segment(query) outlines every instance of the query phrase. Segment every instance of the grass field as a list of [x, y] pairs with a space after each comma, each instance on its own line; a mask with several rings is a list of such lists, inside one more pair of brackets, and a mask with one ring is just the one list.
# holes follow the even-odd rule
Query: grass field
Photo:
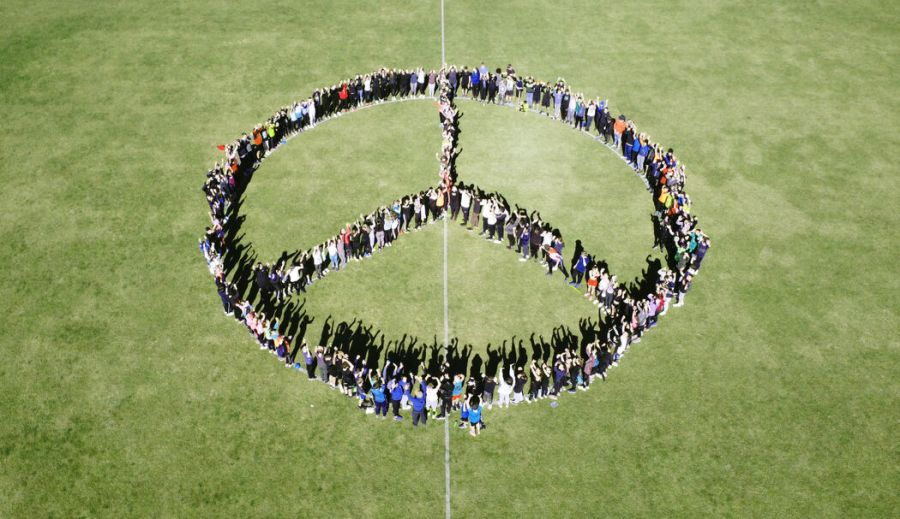
[[[714, 247], [685, 304], [636, 347], [601, 389], [564, 398], [557, 409], [536, 405], [485, 415], [492, 427], [476, 441], [451, 430], [452, 511], [457, 516], [896, 516], [900, 450], [894, 432], [900, 419], [897, 176], [890, 152], [899, 145], [898, 5], [886, 1], [785, 3], [776, 2], [504, 3], [446, 0], [446, 50], [449, 63], [506, 65], [542, 78], [564, 77], [579, 90], [608, 98], [656, 140], [673, 147], [688, 166], [688, 192]], [[350, 74], [387, 66], [440, 65], [440, 2], [276, 2], [244, 7], [218, 1], [97, 3], [13, 0], [0, 4], [0, 104], [2, 108], [0, 292], [7, 302], [0, 324], [4, 360], [0, 369], [0, 517], [83, 516], [440, 516], [444, 506], [443, 430], [367, 420], [335, 393], [275, 364], [224, 318], [195, 243], [207, 220], [200, 187], [204, 171], [219, 156], [215, 149], [290, 101]], [[382, 202], [375, 189], [400, 194], [433, 182], [439, 133], [430, 104], [413, 102], [364, 110], [298, 138], [266, 162], [248, 193], [246, 230], [266, 256], [320, 239], [354, 214]], [[465, 115], [460, 175], [545, 211], [571, 238], [580, 237], [627, 277], [637, 273], [650, 246], [649, 201], [640, 184], [609, 151], [540, 118], [460, 102]], [[376, 258], [314, 286], [307, 302], [318, 316], [344, 311], [375, 322], [388, 334], [441, 335], [441, 229], [431, 226]], [[450, 332], [472, 342], [495, 342], [539, 316], [549, 327], [591, 307], [565, 286], [508, 308], [507, 296], [528, 295], [548, 280], [492, 245], [450, 229]], [[589, 197], [586, 219], [575, 209]]]

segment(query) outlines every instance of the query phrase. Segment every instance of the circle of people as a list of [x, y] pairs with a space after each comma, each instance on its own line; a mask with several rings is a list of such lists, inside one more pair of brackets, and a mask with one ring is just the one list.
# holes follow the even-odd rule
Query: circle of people
[[[403, 421], [403, 411], [411, 410], [411, 425], [446, 419], [459, 410], [459, 426], [476, 435], [486, 426], [482, 410], [545, 399], [589, 389], [594, 378], [606, 379], [607, 372], [673, 306], [681, 306], [710, 246], [709, 238], [701, 231], [684, 188], [686, 171], [672, 149], [664, 150], [623, 115], [611, 117], [607, 101], [573, 93], [563, 78], [549, 83], [518, 74], [511, 65], [491, 71], [482, 63], [479, 67], [446, 67], [439, 70], [385, 68], [314, 91], [308, 98], [285, 107], [229, 145], [219, 145], [225, 156], [208, 171], [204, 188], [212, 221], [199, 243], [226, 313], [242, 323], [262, 350], [268, 350], [289, 368], [305, 371], [309, 379], [322, 381], [355, 399], [359, 408], [385, 419], [390, 408], [395, 421]], [[327, 334], [313, 347], [285, 332], [276, 314], [294, 292], [301, 292], [328, 275], [390, 247], [395, 239], [446, 217], [515, 252], [521, 261], [536, 261], [547, 268], [547, 276], [559, 271], [567, 283], [578, 288], [585, 283], [584, 296], [599, 308], [598, 321], [582, 327], [580, 339], [563, 327], [555, 331], [553, 344], [531, 341], [535, 352], [529, 360], [521, 345], [488, 352], [491, 358], [484, 371], [456, 352], [456, 344], [432, 346], [432, 357], [426, 364], [424, 351], [401, 345], [383, 357], [371, 334], [368, 349], [352, 356], [347, 341], [328, 344]], [[334, 237], [307, 250], [298, 250], [272, 264], [247, 265], [236, 256], [247, 248], [236, 245], [240, 197], [263, 160], [290, 137], [315, 128], [317, 124], [369, 105], [415, 98], [437, 98], [442, 131], [442, 149], [438, 155], [440, 182], [434, 187], [399, 198], [343, 227]], [[644, 182], [654, 202], [655, 247], [666, 253], [667, 267], [648, 270], [642, 283], [622, 284], [603, 262], [577, 247], [567, 270], [563, 253], [566, 245], [560, 230], [542, 219], [539, 212], [511, 205], [502, 194], [456, 181], [458, 113], [453, 100], [457, 97], [512, 107], [524, 112], [534, 111], [584, 132], [597, 131], [597, 139], [618, 152]], [[353, 324], [342, 323], [346, 333]]]

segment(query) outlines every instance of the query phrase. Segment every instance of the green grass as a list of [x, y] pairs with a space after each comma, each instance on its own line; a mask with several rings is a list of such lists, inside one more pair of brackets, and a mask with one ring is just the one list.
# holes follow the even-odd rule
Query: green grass
[[[564, 77], [588, 95], [602, 95], [688, 164], [688, 190], [714, 247], [685, 305], [631, 351], [604, 386], [564, 399], [556, 410], [543, 405], [486, 414], [491, 428], [475, 441], [452, 430], [452, 506], [455, 516], [893, 516], [898, 506], [898, 380], [897, 179], [891, 153], [898, 143], [897, 4], [883, 1], [798, 3], [713, 1], [599, 5], [594, 2], [498, 4], [469, 1], [446, 1], [447, 57], [450, 62], [514, 66], [542, 78]], [[282, 106], [319, 86], [381, 66], [437, 65], [440, 54], [439, 2], [276, 2], [239, 8], [222, 2], [158, 3], [14, 2], [0, 3], [0, 104], [4, 144], [0, 148], [2, 342], [5, 360], [0, 366], [0, 516], [435, 516], [443, 513], [443, 430], [421, 430], [360, 416], [341, 396], [280, 367], [222, 315], [195, 243], [206, 221], [200, 187], [204, 170], [218, 157], [215, 145], [231, 139]], [[648, 249], [647, 195], [611, 153], [546, 121], [461, 102], [465, 115], [460, 173], [548, 212], [570, 240], [582, 236], [626, 275], [633, 275]], [[249, 193], [247, 232], [266, 254], [309, 243], [376, 201], [365, 188], [344, 205], [327, 198], [328, 184], [309, 176], [346, 171], [345, 191], [381, 177], [398, 189], [433, 182], [437, 132], [426, 104], [407, 103], [344, 117], [290, 143], [264, 166]], [[430, 229], [314, 288], [308, 302], [319, 311], [367, 312], [390, 335], [441, 326], [438, 229]], [[556, 311], [552, 300], [532, 300], [504, 311], [503, 292], [545, 294], [543, 274], [529, 271], [500, 249], [456, 230], [450, 233], [451, 332], [478, 342], [501, 340], [522, 318]], [[381, 268], [404, 258], [429, 258], [428, 267], [407, 270], [408, 292], [377, 294], [377, 287], [395, 286]], [[586, 189], [601, 190], [584, 219], [574, 212]], [[410, 307], [406, 317], [376, 311], [398, 297]], [[560, 287], [559, 303], [582, 308], [574, 291]], [[364, 307], [342, 303], [341, 295], [367, 302]], [[284, 226], [269, 235], [267, 220]]]
[[422, 100], [370, 107], [326, 122], [309, 132], [295, 137], [290, 144], [268, 158], [258, 171], [246, 192], [242, 213], [248, 216], [242, 228], [262, 258], [274, 260], [284, 250], [306, 249], [334, 237], [344, 225], [407, 194], [428, 189], [438, 183], [436, 154], [441, 146], [441, 134], [433, 101]]
[[[450, 334], [483, 355], [488, 344], [496, 347], [514, 335], [527, 339], [532, 332], [549, 339], [554, 326], [565, 325], [577, 331], [579, 318], [596, 318], [596, 309], [584, 299], [581, 292], [567, 286], [559, 273], [549, 278], [545, 275], [546, 269], [533, 262], [520, 263], [515, 253], [466, 231], [457, 224], [451, 224], [449, 234], [449, 278], [454, 281], [449, 291]], [[386, 333], [386, 340], [398, 340], [405, 334], [419, 338], [421, 343], [443, 342], [442, 225], [438, 223], [402, 237], [394, 246], [358, 263], [352, 262], [345, 272], [332, 273], [308, 289], [308, 296], [298, 295], [296, 299], [305, 301], [304, 310], [315, 319], [307, 339], [312, 345], [318, 340], [321, 327], [327, 317], [349, 322], [355, 319]]]

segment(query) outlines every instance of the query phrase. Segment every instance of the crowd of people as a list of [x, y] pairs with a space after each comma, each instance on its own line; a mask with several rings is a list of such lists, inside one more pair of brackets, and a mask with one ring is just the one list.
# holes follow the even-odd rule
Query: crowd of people
[[[389, 409], [397, 422], [407, 410], [414, 426], [460, 413], [459, 426], [476, 435], [484, 428], [483, 409], [502, 408], [588, 389], [596, 378], [606, 379], [608, 370], [673, 306], [681, 306], [711, 243], [700, 229], [684, 187], [684, 168], [671, 149], [664, 150], [623, 115], [611, 118], [606, 101], [573, 94], [565, 81], [544, 82], [517, 75], [512, 66], [491, 72], [482, 64], [478, 67], [448, 67], [435, 71], [382, 69], [314, 92], [309, 98], [286, 107], [229, 145], [220, 146], [225, 157], [209, 171], [203, 187], [210, 209], [211, 224], [199, 243], [226, 313], [241, 322], [263, 350], [268, 350], [289, 368], [296, 368], [354, 398], [360, 408], [385, 419]], [[596, 321], [580, 321], [578, 335], [561, 325], [547, 342], [532, 335], [530, 357], [521, 338], [494, 350], [488, 344], [486, 361], [468, 345], [440, 344], [416, 348], [417, 339], [390, 341], [360, 323], [326, 323], [318, 343], [310, 348], [305, 339], [311, 318], [291, 302], [291, 293], [301, 292], [321, 278], [388, 247], [401, 236], [445, 217], [516, 253], [521, 261], [536, 261], [547, 268], [547, 276], [559, 272], [568, 284], [580, 288], [584, 282], [584, 296], [599, 308]], [[284, 255], [271, 265], [252, 261], [251, 249], [239, 241], [241, 195], [264, 159], [291, 136], [313, 128], [318, 123], [362, 106], [410, 97], [437, 98], [442, 135], [437, 186], [399, 198], [346, 225], [325, 243]], [[511, 203], [502, 195], [457, 180], [459, 123], [456, 96], [537, 111], [586, 132], [593, 126], [606, 144], [621, 153], [652, 194], [656, 246], [663, 250], [667, 265], [651, 262], [641, 279], [624, 284], [577, 242], [567, 268], [565, 242], [558, 228], [543, 220], [539, 213]]]

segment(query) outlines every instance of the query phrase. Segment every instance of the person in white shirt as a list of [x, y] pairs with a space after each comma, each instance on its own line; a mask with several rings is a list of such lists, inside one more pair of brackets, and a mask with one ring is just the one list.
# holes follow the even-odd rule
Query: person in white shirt
[[440, 410], [440, 405], [438, 395], [438, 386], [439, 384], [437, 380], [430, 377], [426, 385], [426, 408], [429, 412], [432, 418], [436, 418]]
[[545, 229], [541, 234], [541, 246], [542, 258], [541, 265], [546, 267], [548, 260], [547, 249], [552, 245], [553, 235], [550, 230]]
[[295, 265], [289, 270], [288, 274], [288, 278], [290, 285], [290, 290], [294, 291], [298, 288], [300, 283], [302, 270], [299, 265]]
[[468, 190], [461, 187], [460, 190], [460, 206], [462, 210], [463, 215], [463, 219], [461, 225], [466, 226], [469, 220], [469, 214], [472, 200], [471, 195]]
[[313, 261], [316, 273], [317, 279], [321, 279], [323, 275], [322, 270], [322, 262], [323, 264], [322, 252], [320, 246], [316, 246], [313, 250], [312, 254], [313, 258]]
[[340, 270], [340, 265], [337, 246], [334, 240], [330, 240], [327, 246], [327, 250], [329, 257], [331, 267], [335, 269], [336, 271]]
[[[493, 234], [493, 230], [491, 226], [496, 223], [496, 220], [494, 216], [493, 203], [490, 199], [486, 198], [482, 200], [481, 210], [482, 224], [482, 230], [479, 235], [484, 236], [489, 233]], [[493, 224], [489, 220], [494, 219]]]
[[[512, 372], [509, 377], [502, 373], [499, 378], [498, 397], [498, 407], [500, 408], [509, 407], [510, 403], [510, 398], [513, 388]], [[514, 367], [510, 365], [510, 370], [514, 373]]]

